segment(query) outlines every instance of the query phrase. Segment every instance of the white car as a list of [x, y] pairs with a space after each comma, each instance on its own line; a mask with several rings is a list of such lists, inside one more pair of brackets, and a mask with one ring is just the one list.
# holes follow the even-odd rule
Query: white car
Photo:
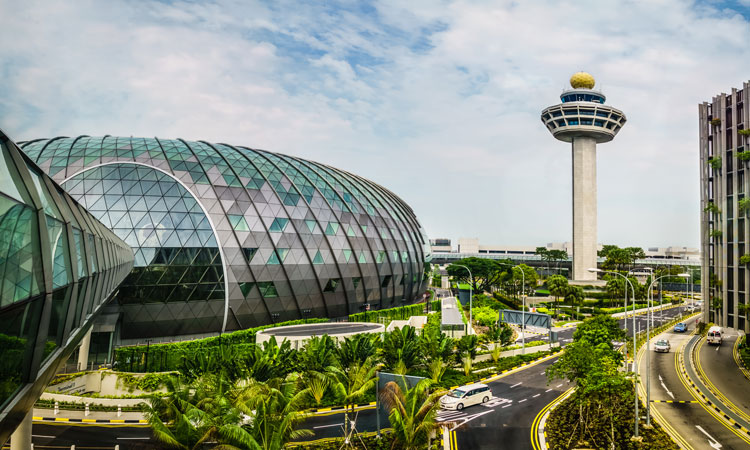
[[657, 341], [654, 346], [654, 351], [657, 352], [669, 352], [671, 348], [669, 341], [663, 339]]
[[485, 384], [477, 383], [463, 386], [452, 390], [440, 399], [440, 406], [444, 409], [461, 411], [465, 407], [487, 402], [493, 397], [489, 387]]

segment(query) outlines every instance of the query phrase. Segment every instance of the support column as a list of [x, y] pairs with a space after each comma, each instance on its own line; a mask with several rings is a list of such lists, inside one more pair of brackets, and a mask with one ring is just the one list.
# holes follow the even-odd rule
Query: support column
[[32, 425], [33, 409], [30, 410], [11, 436], [10, 450], [28, 450], [32, 448]]
[[91, 327], [81, 341], [79, 348], [78, 359], [78, 363], [77, 367], [79, 371], [87, 369], [88, 363], [89, 349], [90, 347], [91, 335], [93, 327]]
[[572, 191], [573, 203], [573, 253], [572, 280], [580, 281], [597, 280], [596, 273], [590, 273], [588, 269], [597, 267], [597, 198], [596, 159], [596, 142], [594, 138], [581, 136], [573, 138], [572, 147], [572, 175], [573, 187]]

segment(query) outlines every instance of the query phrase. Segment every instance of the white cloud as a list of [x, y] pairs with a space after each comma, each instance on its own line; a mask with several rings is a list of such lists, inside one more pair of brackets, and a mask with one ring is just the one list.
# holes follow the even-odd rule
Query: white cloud
[[629, 121], [615, 141], [599, 147], [599, 241], [640, 246], [698, 245], [697, 104], [750, 78], [750, 27], [744, 17], [720, 5], [671, 0], [656, 2], [496, 2], [489, 5], [472, 2], [397, 2], [386, 0], [372, 4], [207, 2], [7, 2], [0, 5], [0, 14], [7, 19], [0, 33], [1, 70], [0, 125], [16, 140], [64, 134], [118, 134], [203, 139], [258, 147], [317, 160], [361, 174], [390, 188], [409, 203], [432, 236], [479, 236], [483, 242], [533, 245], [570, 239], [570, 152], [566, 144], [554, 140], [540, 123], [539, 111], [556, 101], [570, 74], [582, 68], [595, 74], [610, 103], [626, 112]]

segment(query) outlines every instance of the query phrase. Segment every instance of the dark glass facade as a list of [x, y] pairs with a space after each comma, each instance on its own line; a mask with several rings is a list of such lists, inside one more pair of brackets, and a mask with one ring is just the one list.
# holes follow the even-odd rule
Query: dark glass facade
[[113, 292], [132, 269], [133, 255], [131, 248], [97, 220], [47, 176], [4, 135], [0, 132], [0, 299], [0, 443], [5, 442], [9, 434], [25, 415], [54, 374], [59, 364], [67, 359]]
[[117, 297], [122, 320], [120, 330], [122, 339], [212, 333], [307, 317], [339, 317], [364, 310], [391, 307], [412, 300], [421, 293], [427, 254], [426, 238], [411, 208], [391, 192], [374, 183], [347, 172], [315, 162], [241, 146], [149, 138], [82, 136], [31, 141], [22, 145], [26, 153], [107, 226], [135, 250], [135, 268], [123, 284]]

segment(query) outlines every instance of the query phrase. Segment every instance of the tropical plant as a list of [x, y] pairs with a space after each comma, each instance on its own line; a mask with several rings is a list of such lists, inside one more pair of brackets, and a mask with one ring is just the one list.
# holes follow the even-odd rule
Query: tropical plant
[[705, 208], [704, 207], [704, 212], [710, 212], [716, 214], [720, 214], [721, 212], [717, 204], [712, 201], [708, 201], [710, 202], [707, 202]]
[[[451, 357], [455, 344], [453, 339], [441, 332], [439, 327], [425, 327], [420, 340], [420, 348], [422, 356], [429, 362], [437, 360], [443, 362], [448, 361]], [[430, 317], [438, 317], [434, 315]]]
[[370, 358], [361, 363], [355, 363], [347, 367], [330, 366], [328, 370], [332, 383], [332, 389], [338, 399], [343, 403], [345, 408], [344, 423], [344, 433], [347, 437], [350, 431], [349, 426], [349, 415], [353, 413], [356, 402], [375, 386], [376, 380], [376, 375], [381, 365]]
[[304, 345], [297, 353], [298, 367], [302, 373], [310, 371], [318, 372], [322, 372], [329, 366], [334, 364], [336, 360], [336, 344], [331, 337], [327, 335], [315, 336], [308, 340]]
[[[447, 266], [446, 270], [449, 276], [460, 282], [465, 283], [473, 282], [473, 292], [480, 293], [489, 290], [494, 286], [498, 286], [507, 276], [507, 271], [504, 267], [503, 262], [484, 258], [470, 257], [458, 261], [454, 264]], [[467, 266], [471, 272], [471, 277], [466, 269], [460, 266]]]
[[444, 375], [448, 367], [446, 363], [439, 359], [434, 359], [428, 364], [427, 369], [429, 375], [431, 380], [436, 383], [439, 383]]
[[564, 276], [558, 275], [552, 275], [547, 281], [547, 285], [550, 292], [555, 298], [556, 315], [559, 309], [559, 298], [565, 296], [568, 290], [568, 280]]
[[744, 254], [746, 255], [742, 255], [739, 260], [740, 264], [747, 265], [745, 264], [750, 264], [750, 254]]
[[723, 234], [722, 231], [722, 230], [717, 229], [710, 231], [709, 236], [712, 238], [721, 238]]
[[477, 335], [463, 335], [456, 343], [456, 362], [460, 364], [464, 364], [464, 359], [468, 357], [473, 360], [476, 356], [479, 349], [479, 339]]
[[173, 448], [189, 450], [200, 449], [209, 443], [217, 443], [224, 448], [260, 448], [251, 434], [242, 426], [246, 419], [243, 409], [237, 406], [232, 395], [232, 386], [222, 375], [206, 374], [189, 384], [184, 383], [174, 376], [166, 383], [169, 394], [165, 396], [150, 396], [145, 413], [155, 438], [164, 445]]
[[303, 374], [299, 377], [300, 386], [304, 389], [307, 394], [310, 401], [318, 408], [321, 404], [323, 399], [331, 384], [331, 380], [327, 374], [327, 373], [315, 371], [310, 371]]
[[[281, 450], [290, 441], [302, 437], [314, 435], [311, 430], [297, 428], [309, 415], [300, 411], [308, 394], [306, 390], [299, 390], [297, 384], [280, 378], [275, 378], [266, 382], [258, 382], [254, 380], [243, 381], [237, 386], [235, 403], [245, 416], [245, 423], [243, 427], [252, 437], [254, 442], [246, 447], [239, 447], [257, 450]], [[229, 449], [232, 447], [215, 447]]]
[[721, 169], [722, 165], [722, 161], [721, 157], [712, 157], [708, 159], [708, 164], [715, 170], [717, 170]]
[[394, 447], [406, 450], [418, 450], [427, 448], [430, 438], [439, 428], [437, 421], [437, 411], [439, 407], [439, 399], [445, 392], [441, 390], [431, 390], [434, 384], [431, 380], [423, 379], [412, 388], [405, 391], [399, 384], [393, 381], [386, 384], [379, 397], [389, 412], [389, 420], [395, 436]]
[[709, 121], [711, 125], [717, 126], [721, 124], [721, 119], [719, 118], [713, 118], [709, 120]]
[[382, 354], [386, 369], [400, 374], [404, 374], [409, 370], [415, 367], [420, 361], [420, 354], [419, 350], [420, 346], [419, 337], [416, 332], [414, 327], [409, 326], [405, 326], [400, 328], [396, 328], [392, 331], [384, 335]]
[[356, 363], [360, 364], [369, 359], [377, 359], [378, 349], [376, 342], [380, 342], [378, 336], [373, 334], [360, 334], [344, 338], [344, 340], [339, 342], [339, 346], [336, 350], [336, 355], [339, 367], [348, 367]]

